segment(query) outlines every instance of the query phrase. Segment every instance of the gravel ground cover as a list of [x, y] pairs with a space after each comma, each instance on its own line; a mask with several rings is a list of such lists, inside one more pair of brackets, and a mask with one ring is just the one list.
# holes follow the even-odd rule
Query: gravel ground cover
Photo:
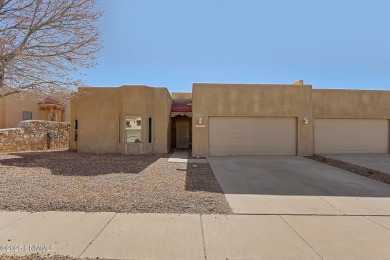
[[198, 164], [176, 163], [166, 162], [170, 155], [131, 155], [109, 154], [85, 154], [68, 151], [58, 151], [56, 152], [39, 152], [12, 154], [0, 154], [0, 210], [45, 211], [75, 211], [98, 212], [104, 211], [138, 213], [176, 213], [213, 214], [233, 214], [212, 171], [209, 164]]
[[374, 170], [353, 164], [342, 161], [335, 159], [322, 156], [318, 155], [312, 155], [314, 156], [309, 156], [305, 157], [307, 158], [336, 167], [356, 174], [376, 180], [387, 184], [390, 184], [390, 175], [386, 173], [379, 171]]

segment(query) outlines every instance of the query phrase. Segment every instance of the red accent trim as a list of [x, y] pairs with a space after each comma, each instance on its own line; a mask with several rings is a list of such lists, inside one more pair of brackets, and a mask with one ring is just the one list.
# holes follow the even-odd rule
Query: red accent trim
[[192, 103], [190, 102], [192, 101], [187, 101], [179, 100], [181, 101], [175, 100], [174, 100], [172, 104], [171, 111], [172, 112], [192, 112], [192, 105], [187, 105]]
[[51, 98], [45, 98], [44, 101], [40, 102], [39, 103], [39, 104], [46, 105], [50, 104], [63, 106], [65, 105]]

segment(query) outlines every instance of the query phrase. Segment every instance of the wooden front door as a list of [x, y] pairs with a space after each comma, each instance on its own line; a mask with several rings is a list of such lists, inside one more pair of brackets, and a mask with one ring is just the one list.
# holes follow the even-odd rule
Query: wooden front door
[[176, 124], [176, 148], [189, 148], [189, 122], [183, 122], [177, 121]]

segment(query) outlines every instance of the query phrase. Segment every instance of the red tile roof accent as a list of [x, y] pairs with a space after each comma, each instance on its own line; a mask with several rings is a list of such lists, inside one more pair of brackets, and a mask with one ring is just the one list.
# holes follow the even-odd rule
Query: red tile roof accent
[[[171, 112], [192, 112], [192, 108], [192, 104], [191, 100], [173, 100], [171, 110]], [[190, 104], [191, 104], [191, 105], [187, 105]]]
[[60, 109], [63, 111], [65, 110], [65, 105], [60, 102], [59, 102], [54, 99], [48, 97], [43, 100], [44, 101], [38, 102], [40, 109], [45, 109], [49, 108]]
[[41, 104], [48, 104], [59, 105], [63, 105], [63, 104], [57, 101], [56, 100], [49, 97], [48, 97], [44, 99], [45, 100], [38, 103]]

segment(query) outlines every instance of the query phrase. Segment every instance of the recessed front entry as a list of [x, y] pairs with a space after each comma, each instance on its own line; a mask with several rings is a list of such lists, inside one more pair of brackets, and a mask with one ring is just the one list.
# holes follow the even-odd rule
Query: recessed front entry
[[176, 148], [189, 148], [189, 122], [177, 121], [176, 124]]

